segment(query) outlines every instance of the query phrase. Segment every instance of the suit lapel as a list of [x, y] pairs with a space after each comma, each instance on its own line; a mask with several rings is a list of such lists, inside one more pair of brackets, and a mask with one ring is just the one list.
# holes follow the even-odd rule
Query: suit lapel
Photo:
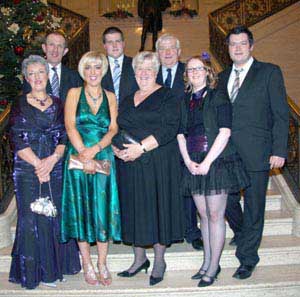
[[120, 82], [119, 91], [119, 96], [121, 99], [121, 94], [123, 89], [123, 85], [126, 86], [127, 72], [127, 70], [130, 65], [128, 66], [128, 64], [129, 61], [126, 56], [124, 56], [121, 72]]
[[162, 69], [162, 68], [160, 65], [159, 71], [157, 75], [157, 77], [156, 81], [158, 84], [163, 85]]
[[246, 94], [248, 95], [253, 87], [252, 85], [255, 80], [256, 73], [259, 66], [256, 60], [254, 60], [240, 88], [236, 98], [234, 102], [236, 102], [242, 98], [244, 94]]
[[66, 86], [68, 86], [68, 77], [66, 68], [62, 65], [61, 68], [61, 76], [59, 90], [60, 97], [62, 98], [63, 93], [65, 85]]
[[178, 64], [174, 79], [173, 83], [173, 87], [180, 86], [181, 86], [182, 83], [183, 85], [183, 79], [184, 67], [183, 63], [179, 62], [178, 63]]

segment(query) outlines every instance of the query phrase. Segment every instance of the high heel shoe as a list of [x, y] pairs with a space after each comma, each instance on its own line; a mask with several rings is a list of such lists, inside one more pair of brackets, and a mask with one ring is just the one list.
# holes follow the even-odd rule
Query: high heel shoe
[[191, 279], [195, 280], [196, 279], [201, 279], [204, 274], [205, 276], [206, 270], [200, 269], [197, 273], [192, 276]]
[[110, 273], [106, 265], [102, 265], [99, 263], [98, 262], [97, 266], [99, 274], [100, 279], [100, 283], [105, 286], [109, 286], [112, 282], [112, 278]]
[[129, 272], [128, 270], [123, 271], [117, 274], [118, 276], [123, 277], [132, 277], [136, 275], [137, 273], [144, 269], [145, 269], [145, 273], [147, 273], [148, 269], [150, 266], [150, 261], [147, 259], [145, 262], [134, 271], [133, 272]]
[[[221, 268], [220, 265], [219, 265], [217, 270], [214, 276], [210, 276], [206, 274], [202, 276], [202, 277], [199, 283], [198, 282], [198, 287], [206, 287], [212, 285], [217, 278], [218, 274], [221, 272]], [[208, 280], [203, 279], [204, 277], [208, 279]]]
[[[207, 270], [202, 269], [200, 268], [198, 272], [191, 277], [191, 279], [201, 279], [205, 274]], [[221, 268], [219, 264], [217, 271], [215, 276], [216, 278], [221, 271]]]
[[166, 269], [166, 265], [165, 263], [164, 269], [162, 274], [163, 275], [159, 277], [155, 277], [151, 275], [149, 279], [149, 282], [150, 286], [153, 286], [157, 284], [163, 280], [164, 278], [164, 274]]
[[99, 282], [96, 275], [93, 265], [90, 263], [85, 263], [87, 264], [83, 264], [84, 276], [86, 282], [91, 285], [98, 285], [99, 283]]

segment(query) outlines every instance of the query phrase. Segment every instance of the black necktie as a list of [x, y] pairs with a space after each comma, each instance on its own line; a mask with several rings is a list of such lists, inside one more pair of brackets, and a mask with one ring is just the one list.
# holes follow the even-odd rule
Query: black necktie
[[165, 86], [171, 88], [172, 76], [172, 72], [171, 74], [172, 69], [168, 68], [167, 71], [168, 72], [167, 77], [164, 83]]

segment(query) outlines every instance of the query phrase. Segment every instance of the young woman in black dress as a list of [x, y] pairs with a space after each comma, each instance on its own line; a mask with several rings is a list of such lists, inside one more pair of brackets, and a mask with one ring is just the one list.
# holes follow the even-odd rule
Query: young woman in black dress
[[247, 185], [248, 179], [241, 161], [230, 141], [231, 127], [231, 104], [226, 94], [216, 90], [216, 76], [207, 57], [194, 56], [187, 61], [185, 74], [187, 83], [187, 93], [186, 100], [182, 102], [182, 123], [177, 137], [182, 157], [186, 166], [182, 183], [184, 195], [192, 195], [200, 215], [200, 219], [204, 250], [204, 258], [201, 268], [191, 279], [200, 279], [199, 287], [211, 285], [221, 270], [219, 263], [225, 240], [225, 223], [224, 214], [228, 192], [236, 192]]

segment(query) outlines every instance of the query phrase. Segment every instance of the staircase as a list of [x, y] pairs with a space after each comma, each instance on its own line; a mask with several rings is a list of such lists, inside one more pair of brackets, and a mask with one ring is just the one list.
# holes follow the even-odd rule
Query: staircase
[[[271, 176], [268, 190], [264, 236], [259, 253], [261, 260], [252, 277], [243, 281], [237, 280], [231, 277], [239, 263], [234, 255], [235, 249], [227, 244], [232, 235], [231, 231], [227, 226], [226, 243], [220, 263], [222, 268], [219, 279], [212, 287], [198, 289], [197, 282], [189, 279], [200, 267], [202, 259], [202, 252], [195, 251], [191, 246], [185, 243], [181, 244], [174, 244], [166, 253], [167, 270], [164, 281], [155, 287], [149, 287], [149, 274], [140, 273], [131, 279], [119, 278], [116, 273], [130, 266], [133, 259], [130, 246], [111, 244], [108, 260], [109, 267], [112, 273], [113, 279], [112, 285], [106, 288], [102, 286], [89, 286], [84, 282], [82, 273], [75, 276], [66, 276], [67, 282], [58, 284], [56, 289], [40, 286], [34, 290], [26, 290], [17, 285], [7, 282], [10, 263], [10, 253], [12, 246], [0, 250], [0, 296], [12, 296], [16, 297], [31, 296], [59, 296], [63, 297], [80, 296], [112, 296], [129, 297], [142, 296], [147, 297], [172, 296], [176, 297], [185, 294], [190, 296], [223, 297], [274, 297], [278, 296], [291, 297], [300, 297], [300, 239], [291, 234], [300, 232], [294, 222], [300, 219], [298, 204], [293, 204], [289, 191], [281, 175]], [[149, 249], [149, 257], [152, 264], [153, 261], [153, 252]], [[96, 262], [96, 251], [93, 247], [93, 261]], [[12, 237], [16, 229], [12, 225]]]

